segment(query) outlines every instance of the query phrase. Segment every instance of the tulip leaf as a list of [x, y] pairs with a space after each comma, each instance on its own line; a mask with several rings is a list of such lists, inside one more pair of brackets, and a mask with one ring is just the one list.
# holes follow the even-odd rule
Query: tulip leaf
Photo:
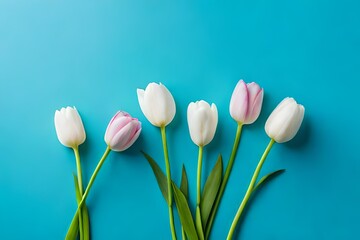
[[89, 215], [87, 207], [85, 203], [82, 206], [82, 216], [83, 228], [84, 240], [89, 240], [90, 238], [90, 228]]
[[197, 233], [199, 237], [200, 240], [204, 240], [204, 236], [202, 223], [201, 214], [199, 206], [197, 206], [196, 209], [196, 227]]
[[254, 192], [262, 186], [267, 182], [270, 181], [270, 180], [284, 172], [285, 172], [285, 169], [282, 169], [275, 171], [268, 174], [262, 177], [253, 189], [252, 192]]
[[168, 193], [167, 178], [159, 166], [151, 156], [146, 153], [142, 151], [141, 151], [144, 156], [147, 160], [151, 167], [155, 176], [159, 187], [162, 193], [164, 198], [168, 205], [170, 205], [168, 197]]
[[198, 240], [197, 232], [194, 223], [190, 209], [187, 202], [186, 198], [179, 188], [173, 183], [172, 184], [174, 195], [175, 202], [177, 207], [181, 223], [188, 238], [192, 240]]
[[[181, 178], [180, 189], [184, 195], [187, 200], [188, 198], [188, 180], [187, 175], [184, 164], [182, 166], [182, 174]], [[186, 235], [183, 227], [181, 227], [182, 239], [185, 240], [186, 240]]]
[[78, 223], [79, 218], [75, 218], [77, 219], [74, 219], [74, 221], [72, 221], [67, 233], [66, 237], [64, 238], [67, 240], [76, 240], [78, 235], [79, 229], [79, 221]]
[[223, 168], [222, 160], [222, 156], [220, 154], [216, 163], [206, 181], [202, 195], [200, 207], [202, 220], [202, 224], [204, 228], [206, 227], [207, 223], [209, 217], [214, 203], [221, 184]]
[[182, 175], [181, 179], [180, 188], [181, 191], [184, 195], [187, 200], [188, 198], [188, 180], [186, 170], [184, 164], [182, 167]]

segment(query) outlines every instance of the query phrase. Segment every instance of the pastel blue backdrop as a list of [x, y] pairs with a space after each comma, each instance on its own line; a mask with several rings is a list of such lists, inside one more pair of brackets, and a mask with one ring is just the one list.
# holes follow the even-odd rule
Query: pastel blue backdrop
[[[159, 130], [148, 123], [138, 106], [136, 88], [143, 88], [152, 81], [165, 83], [176, 99], [177, 115], [167, 130], [173, 178], [179, 183], [182, 163], [186, 165], [189, 175], [191, 199], [194, 203], [195, 190], [197, 149], [189, 137], [186, 120], [186, 109], [189, 102], [201, 99], [218, 104], [219, 124], [214, 141], [206, 148], [203, 173], [207, 175], [215, 162], [217, 154], [222, 153], [227, 164], [237, 124], [229, 117], [228, 106], [232, 90], [239, 79], [258, 82], [265, 90], [263, 110], [256, 123], [244, 128], [238, 156], [214, 226], [211, 239], [224, 239], [259, 158], [268, 142], [263, 126], [272, 109], [285, 97], [292, 96], [306, 107], [306, 115], [299, 133], [290, 143], [274, 145], [261, 174], [282, 168], [287, 171], [261, 190], [249, 207], [236, 235], [237, 239], [359, 239], [360, 194], [359, 130], [360, 30], [360, 2], [355, 0], [195, 1], [135, 1], [1, 0], [0, 6], [0, 239], [63, 239], [76, 207], [72, 174], [76, 170], [73, 153], [58, 142], [54, 129], [53, 118], [55, 110], [68, 105], [77, 107], [83, 119], [88, 138], [80, 149], [86, 183], [105, 149], [103, 137], [108, 121], [118, 109], [122, 109], [139, 118], [143, 124], [142, 136], [131, 149], [123, 153], [112, 153], [100, 172], [88, 199], [93, 239], [170, 239], [167, 208], [151, 170], [139, 151], [146, 150], [164, 167]], [[176, 228], [181, 228], [176, 214]]]

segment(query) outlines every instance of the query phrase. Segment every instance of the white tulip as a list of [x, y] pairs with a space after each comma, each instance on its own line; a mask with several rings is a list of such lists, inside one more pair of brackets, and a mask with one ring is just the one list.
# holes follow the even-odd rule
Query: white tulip
[[217, 109], [215, 104], [209, 105], [206, 101], [200, 100], [202, 101], [192, 102], [190, 103], [187, 110], [187, 117], [190, 134], [192, 141], [197, 145], [202, 147], [206, 145], [211, 142], [215, 134], [216, 129], [218, 121], [218, 114]]
[[137, 94], [140, 107], [145, 117], [149, 120], [152, 125], [159, 127], [164, 127], [170, 123], [173, 119], [175, 115], [176, 111], [175, 102], [173, 97], [169, 90], [165, 86], [161, 84], [153, 83], [149, 83], [145, 90], [141, 89], [137, 89]]
[[265, 130], [268, 136], [276, 141], [276, 142], [281, 143], [286, 142], [290, 140], [295, 136], [299, 129], [303, 120], [304, 116], [305, 109], [304, 109], [303, 105], [299, 104], [292, 98], [287, 97], [281, 102], [279, 104], [273, 111], [267, 120], [265, 126]]
[[70, 107], [62, 108], [60, 110], [56, 110], [54, 118], [55, 127], [58, 139], [64, 146], [73, 148], [77, 147], [85, 141], [86, 136], [83, 124], [80, 116], [78, 112], [74, 106], [74, 108]]

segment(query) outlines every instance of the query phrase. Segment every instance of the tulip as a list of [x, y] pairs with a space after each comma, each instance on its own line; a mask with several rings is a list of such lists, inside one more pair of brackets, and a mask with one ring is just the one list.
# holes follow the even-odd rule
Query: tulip
[[166, 170], [168, 198], [168, 202], [169, 220], [172, 237], [173, 240], [176, 239], [176, 232], [174, 222], [172, 205], [173, 199], [172, 189], [171, 182], [172, 182], [171, 177], [170, 164], [168, 151], [167, 147], [166, 132], [165, 128], [173, 119], [175, 115], [176, 111], [175, 102], [173, 97], [169, 91], [164, 85], [155, 83], [149, 83], [145, 90], [141, 89], [137, 89], [138, 102], [143, 113], [148, 120], [155, 126], [160, 127], [163, 147]]
[[[80, 161], [80, 157], [79, 153], [78, 146], [84, 142], [86, 138], [84, 127], [80, 116], [78, 112], [75, 107], [67, 107], [65, 108], [61, 108], [61, 110], [56, 110], [54, 118], [56, 132], [59, 140], [64, 146], [72, 148], [74, 152], [76, 161], [77, 171], [77, 175], [78, 187], [80, 195], [83, 195], [82, 173]], [[89, 222], [88, 211], [86, 205], [84, 205], [79, 215], [79, 223], [75, 222], [72, 226], [73, 231], [70, 232], [69, 236], [76, 237], [78, 228], [79, 226], [80, 234], [81, 238], [89, 239]]]
[[78, 112], [74, 106], [74, 108], [70, 107], [62, 108], [60, 110], [56, 110], [54, 119], [57, 136], [59, 140], [64, 146], [73, 148], [77, 147], [85, 141], [86, 136], [83, 124], [80, 116]]
[[297, 102], [292, 98], [287, 97], [276, 107], [267, 120], [265, 126], [265, 130], [267, 134], [270, 138], [275, 140], [277, 143], [281, 143], [286, 142], [290, 140], [295, 136], [299, 129], [303, 120], [304, 116], [305, 109], [301, 104], [297, 104]]
[[193, 102], [189, 104], [187, 111], [187, 116], [190, 134], [192, 140], [196, 145], [200, 146], [204, 146], [211, 142], [215, 134], [216, 129], [218, 121], [218, 114], [217, 109], [215, 104], [209, 105], [206, 101], [200, 100], [202, 101]]
[[257, 84], [253, 82], [247, 84], [241, 79], [237, 84], [233, 92], [230, 103], [230, 114], [234, 120], [240, 123], [245, 124], [250, 124], [254, 122], [258, 117], [260, 113], [262, 105], [264, 92], [262, 88]]
[[259, 85], [253, 82], [247, 84], [242, 80], [240, 80], [233, 91], [230, 103], [229, 109], [231, 117], [238, 123], [236, 134], [231, 154], [225, 172], [223, 179], [221, 183], [217, 197], [216, 197], [214, 205], [210, 215], [208, 221], [205, 231], [205, 238], [209, 237], [213, 222], [216, 214], [223, 194], [228, 180], [231, 173], [238, 149], [240, 139], [243, 125], [248, 124], [255, 122], [259, 115], [261, 110], [262, 106], [264, 91]]
[[164, 85], [155, 83], [149, 83], [145, 90], [141, 89], [137, 89], [137, 94], [140, 107], [146, 118], [155, 126], [159, 127], [163, 127], [169, 124], [173, 119], [175, 115], [176, 111], [174, 99], [170, 92]]
[[[201, 218], [200, 213], [201, 187], [201, 172], [202, 166], [203, 146], [204, 146], [211, 142], [215, 134], [216, 129], [218, 121], [218, 114], [217, 109], [215, 104], [210, 105], [206, 101], [200, 100], [202, 101], [192, 102], [188, 105], [187, 114], [190, 135], [192, 140], [199, 148], [198, 160], [197, 183], [197, 189], [196, 212], [197, 218]], [[201, 236], [200, 238], [203, 239], [203, 230], [202, 229], [198, 231]]]
[[110, 148], [111, 150], [116, 151], [123, 151], [130, 147], [137, 139], [139, 137], [141, 130], [141, 123], [136, 118], [132, 118], [128, 113], [119, 111], [111, 120], [107, 127], [104, 139], [106, 143]]

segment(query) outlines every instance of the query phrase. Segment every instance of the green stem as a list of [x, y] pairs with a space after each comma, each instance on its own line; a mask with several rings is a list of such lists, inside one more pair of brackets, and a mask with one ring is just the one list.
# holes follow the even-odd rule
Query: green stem
[[76, 148], [73, 148], [76, 160], [77, 172], [78, 183], [79, 189], [81, 195], [83, 194], [83, 190], [82, 177], [82, 171], [80, 161], [80, 157], [78, 147], [74, 147]]
[[170, 226], [172, 237], [173, 240], [176, 240], [176, 233], [174, 223], [173, 211], [172, 206], [172, 202], [173, 196], [172, 196], [171, 177], [170, 164], [169, 159], [167, 145], [166, 135], [165, 126], [163, 126], [159, 129], [161, 129], [162, 142], [163, 146], [164, 155], [166, 167], [167, 182], [168, 190], [168, 198], [169, 206], [168, 204], [169, 216]]
[[[87, 197], [97, 175], [102, 166], [105, 161], [111, 150], [109, 146], [108, 146], [105, 151], [103, 155], [95, 169], [90, 179], [89, 183], [81, 200], [79, 204], [78, 203], [78, 207], [72, 220], [72, 224], [80, 213], [81, 215], [81, 211], [78, 210], [82, 207], [82, 206], [86, 200]], [[68, 239], [67, 236], [66, 239]]]
[[216, 213], [218, 209], [220, 201], [224, 192], [226, 185], [232, 169], [233, 165], [237, 152], [240, 140], [243, 124], [239, 122], [238, 123], [238, 124], [235, 138], [233, 146], [231, 155], [222, 181], [220, 187], [219, 191], [215, 200], [215, 202], [209, 218], [208, 222], [206, 226], [205, 239], [208, 239]]
[[202, 146], [199, 146], [198, 161], [197, 178], [197, 199], [196, 203], [200, 208], [201, 194], [201, 176], [202, 164], [203, 148]]
[[262, 167], [265, 161], [265, 160], [269, 153], [272, 147], [275, 142], [273, 139], [271, 139], [260, 160], [256, 168], [249, 185], [245, 195], [241, 203], [233, 221], [227, 237], [227, 240], [231, 240], [232, 238], [238, 222], [248, 201], [250, 197], [254, 187], [259, 174]]
[[[82, 171], [81, 167], [80, 158], [78, 147], [79, 146], [77, 146], [73, 148], [73, 150], [75, 155], [77, 171], [77, 175], [79, 190], [81, 196], [83, 195], [83, 191], [82, 176]], [[78, 216], [79, 220], [79, 226], [80, 236], [80, 240], [82, 240], [84, 237], [83, 220], [82, 211], [80, 211]]]

